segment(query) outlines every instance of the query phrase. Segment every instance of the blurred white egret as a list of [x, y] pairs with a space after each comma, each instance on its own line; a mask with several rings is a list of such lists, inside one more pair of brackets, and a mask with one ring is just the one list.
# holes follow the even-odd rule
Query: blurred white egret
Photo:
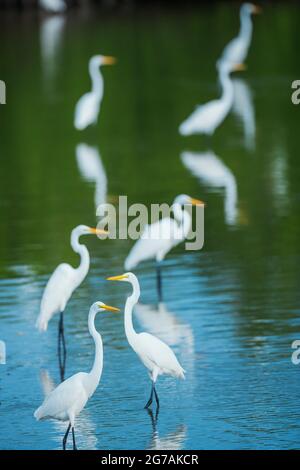
[[229, 168], [211, 151], [205, 152], [183, 152], [180, 156], [185, 167], [203, 183], [214, 188], [224, 188], [225, 192], [224, 210], [226, 223], [233, 226], [236, 222], [237, 216], [237, 185], [235, 177]]
[[186, 209], [185, 205], [205, 205], [201, 200], [194, 199], [187, 195], [181, 194], [174, 199], [172, 206], [172, 210], [175, 218], [167, 217], [145, 226], [140, 239], [135, 244], [131, 250], [124, 263], [125, 269], [129, 271], [138, 265], [142, 261], [149, 259], [155, 258], [157, 263], [157, 277], [159, 297], [161, 298], [161, 288], [160, 263], [171, 249], [186, 239], [191, 228], [191, 215]]
[[233, 107], [232, 109], [233, 113], [238, 117], [243, 126], [244, 132], [244, 139], [245, 147], [249, 150], [254, 150], [255, 146], [256, 127], [255, 116], [252, 94], [248, 84], [242, 79], [235, 78], [232, 80], [234, 91]]
[[155, 386], [158, 376], [164, 374], [184, 379], [184, 370], [179, 363], [174, 353], [170, 347], [158, 338], [146, 332], [138, 333], [134, 330], [132, 318], [132, 311], [140, 296], [140, 286], [137, 278], [133, 273], [129, 272], [122, 275], [107, 278], [107, 280], [114, 281], [129, 282], [133, 288], [133, 293], [127, 299], [125, 307], [124, 320], [126, 337], [130, 345], [149, 372], [150, 377], [152, 381], [152, 387], [150, 397], [144, 408], [148, 408], [152, 403], [154, 394], [158, 409], [159, 407], [159, 401]]
[[238, 64], [244, 63], [247, 56], [252, 37], [252, 30], [253, 28], [252, 23], [251, 14], [257, 14], [261, 12], [261, 8], [253, 4], [249, 3], [243, 3], [240, 9], [240, 30], [238, 36], [233, 39], [228, 43], [224, 49], [222, 54], [221, 59], [231, 64], [232, 70], [234, 70], [234, 66]]
[[[222, 86], [222, 94], [220, 98], [199, 106], [195, 110], [179, 127], [179, 133], [184, 136], [195, 134], [202, 134], [211, 135], [215, 132], [216, 128], [220, 126], [228, 114], [232, 106], [233, 100], [233, 85], [230, 77], [231, 65], [224, 61], [218, 61], [219, 78]], [[233, 68], [233, 70], [244, 70], [243, 64], [236, 64]]]
[[64, 0], [39, 0], [39, 3], [42, 8], [49, 12], [54, 13], [62, 13], [66, 10], [67, 6]]
[[47, 16], [42, 20], [40, 28], [40, 44], [41, 54], [43, 66], [43, 71], [49, 87], [53, 85], [56, 70], [59, 63], [59, 53], [61, 45], [65, 23], [66, 19], [64, 15], [55, 15], [53, 16]]
[[101, 204], [105, 204], [107, 195], [107, 178], [104, 167], [102, 163], [98, 148], [82, 143], [77, 145], [76, 150], [76, 154], [77, 164], [80, 172], [83, 178], [87, 181], [95, 183], [95, 193], [94, 200], [96, 209]]
[[115, 63], [115, 58], [109, 56], [95, 55], [89, 60], [89, 71], [92, 82], [92, 90], [82, 96], [76, 104], [74, 120], [75, 129], [82, 130], [92, 124], [96, 124], [104, 91], [104, 84], [102, 75], [100, 71], [100, 66], [105, 65], [111, 65]]
[[70, 429], [72, 430], [73, 444], [73, 449], [76, 450], [75, 433], [74, 429], [76, 416], [81, 412], [88, 400], [94, 393], [99, 383], [101, 377], [103, 366], [103, 347], [101, 335], [97, 331], [95, 327], [95, 318], [96, 314], [102, 311], [120, 311], [117, 308], [108, 306], [101, 302], [95, 302], [90, 309], [88, 319], [88, 324], [89, 332], [94, 340], [95, 346], [95, 357], [93, 366], [90, 373], [80, 372], [70, 377], [60, 384], [48, 394], [43, 403], [34, 413], [34, 417], [38, 420], [45, 419], [53, 419], [61, 421], [68, 421], [69, 423], [67, 430], [63, 439], [63, 448], [65, 451], [68, 436]]

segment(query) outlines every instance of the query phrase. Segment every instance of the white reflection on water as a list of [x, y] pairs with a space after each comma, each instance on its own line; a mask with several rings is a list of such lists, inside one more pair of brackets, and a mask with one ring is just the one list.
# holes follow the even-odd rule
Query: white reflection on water
[[95, 183], [95, 190], [94, 201], [96, 210], [100, 204], [105, 204], [107, 196], [107, 178], [106, 174], [101, 158], [99, 151], [96, 147], [91, 146], [84, 143], [81, 143], [76, 146], [76, 157], [78, 168], [82, 177], [86, 181]]
[[251, 151], [255, 150], [256, 127], [255, 112], [252, 94], [251, 90], [249, 86], [245, 80], [237, 78], [234, 78], [232, 81], [234, 90], [233, 109], [232, 107], [234, 113], [240, 121], [243, 127], [244, 133], [244, 144], [246, 148]]
[[274, 148], [270, 174], [271, 174], [272, 193], [273, 193], [276, 208], [279, 215], [285, 215], [288, 208], [289, 200], [289, 191], [288, 168], [288, 157], [285, 146], [281, 142], [277, 142], [277, 144]]
[[0, 340], [0, 365], [2, 365], [6, 364], [6, 345], [4, 341], [2, 340]]
[[58, 65], [59, 65], [58, 56], [62, 41], [62, 37], [65, 24], [65, 17], [61, 15], [57, 15], [53, 16], [44, 18], [41, 24], [40, 31], [40, 42], [41, 54], [43, 66], [43, 71], [48, 84], [51, 85], [55, 76]]
[[[97, 450], [97, 438], [95, 433], [96, 429], [94, 424], [89, 417], [87, 411], [83, 410], [81, 414], [76, 418], [75, 427], [76, 439], [79, 447], [90, 450]], [[45, 399], [48, 395], [54, 389], [56, 385], [50, 374], [48, 370], [44, 369], [41, 369], [40, 374], [40, 383]], [[63, 436], [66, 431], [67, 423], [53, 420], [53, 424], [58, 432], [55, 439], [61, 437], [61, 444], [62, 442]]]
[[174, 431], [169, 433], [164, 437], [160, 437], [158, 429], [157, 418], [153, 414], [151, 410], [147, 410], [149, 415], [152, 423], [152, 436], [151, 441], [147, 449], [150, 450], [179, 450], [183, 448], [186, 439], [187, 429], [186, 425], [179, 425]]
[[204, 152], [182, 152], [181, 157], [184, 166], [197, 178], [206, 185], [215, 188], [224, 188], [224, 207], [225, 221], [227, 225], [235, 225], [237, 222], [238, 209], [237, 208], [238, 197], [237, 190], [237, 185], [235, 177], [231, 171], [214, 152], [210, 151]]

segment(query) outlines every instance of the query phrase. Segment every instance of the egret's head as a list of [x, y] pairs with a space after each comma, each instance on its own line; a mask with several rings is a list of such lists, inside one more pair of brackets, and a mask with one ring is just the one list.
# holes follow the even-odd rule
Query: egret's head
[[196, 199], [192, 198], [189, 196], [185, 194], [179, 194], [174, 200], [173, 204], [178, 204], [182, 206], [185, 205], [191, 205], [200, 206], [204, 207], [205, 203], [203, 201]]
[[92, 228], [88, 226], [84, 225], [79, 225], [72, 231], [72, 235], [74, 232], [74, 235], [79, 236], [87, 234], [94, 234], [98, 236], [101, 236], [106, 235], [110, 232], [108, 232], [105, 230], [96, 228]]
[[98, 301], [94, 303], [92, 307], [94, 309], [98, 312], [110, 311], [113, 312], [120, 312], [120, 309], [118, 308], [107, 305], [104, 303], [100, 301]]
[[262, 8], [261, 7], [256, 5], [252, 3], [244, 3], [241, 8], [242, 13], [248, 14], [249, 15], [254, 14], [258, 14], [262, 12]]
[[116, 63], [116, 59], [114, 57], [110, 56], [98, 55], [94, 55], [90, 60], [90, 65], [92, 66], [99, 67], [103, 65], [112, 65]]
[[112, 281], [116, 281], [127, 282], [131, 283], [136, 280], [137, 280], [136, 276], [133, 273], [129, 272], [121, 275], [113, 276], [107, 278], [106, 280]]

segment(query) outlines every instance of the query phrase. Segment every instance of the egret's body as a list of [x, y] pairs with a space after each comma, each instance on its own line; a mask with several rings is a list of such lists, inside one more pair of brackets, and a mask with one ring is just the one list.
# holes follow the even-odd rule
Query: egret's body
[[116, 311], [119, 310], [106, 305], [101, 302], [96, 302], [91, 306], [88, 319], [88, 326], [90, 334], [93, 337], [95, 345], [95, 357], [93, 366], [90, 373], [80, 372], [65, 380], [47, 395], [42, 405], [35, 411], [34, 415], [37, 420], [48, 419], [53, 419], [61, 421], [68, 421], [69, 425], [63, 440], [63, 448], [66, 449], [66, 443], [69, 431], [72, 429], [73, 439], [73, 448], [76, 449], [74, 428], [75, 424], [75, 417], [79, 414], [86, 404], [88, 400], [94, 393], [99, 383], [101, 377], [103, 366], [103, 347], [101, 335], [97, 331], [95, 327], [95, 317], [98, 312], [106, 310]]
[[109, 65], [115, 62], [115, 58], [99, 55], [91, 57], [89, 64], [89, 72], [92, 83], [92, 87], [91, 91], [83, 95], [76, 104], [74, 120], [74, 125], [77, 130], [82, 130], [91, 125], [97, 123], [99, 113], [104, 92], [104, 83], [100, 68], [101, 65]]
[[133, 288], [133, 294], [127, 298], [125, 308], [124, 321], [125, 331], [128, 342], [148, 371], [152, 381], [152, 388], [150, 398], [146, 406], [147, 409], [152, 403], [154, 395], [159, 408], [159, 402], [157, 393], [155, 389], [155, 384], [159, 375], [169, 375], [178, 378], [184, 378], [184, 370], [179, 363], [174, 353], [170, 347], [162, 341], [151, 334], [145, 332], [137, 333], [133, 327], [132, 314], [133, 308], [138, 301], [140, 294], [140, 289], [137, 277], [132, 273], [127, 273], [123, 275], [108, 278], [108, 280], [113, 280], [129, 282]]
[[221, 60], [231, 64], [231, 70], [234, 70], [234, 66], [238, 64], [244, 63], [245, 60], [248, 54], [248, 51], [251, 43], [253, 26], [251, 16], [253, 14], [259, 13], [262, 10], [258, 7], [250, 3], [244, 3], [240, 9], [240, 30], [238, 36], [233, 39], [227, 44], [222, 53]]
[[[233, 104], [233, 87], [230, 75], [230, 70], [231, 68], [229, 64], [225, 62], [220, 62], [218, 66], [219, 72], [219, 77], [222, 89], [222, 94], [220, 98], [209, 102], [203, 105], [198, 106], [195, 110], [179, 127], [179, 133], [184, 136], [195, 134], [201, 134], [212, 135], [215, 131], [222, 123], [228, 114]], [[236, 71], [239, 67], [235, 67]]]
[[51, 13], [63, 13], [67, 8], [66, 4], [64, 0], [39, 0], [40, 6], [45, 10]]

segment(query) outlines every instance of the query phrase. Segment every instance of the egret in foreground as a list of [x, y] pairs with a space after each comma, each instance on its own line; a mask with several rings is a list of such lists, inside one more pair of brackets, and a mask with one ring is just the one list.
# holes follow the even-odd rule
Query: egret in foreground
[[[61, 361], [60, 353], [61, 341], [64, 352], [64, 358], [63, 363], [65, 363], [66, 352], [63, 327], [63, 313], [68, 302], [75, 289], [82, 283], [88, 272], [90, 264], [90, 258], [88, 250], [85, 245], [79, 243], [80, 236], [87, 234], [103, 235], [108, 233], [101, 229], [91, 228], [85, 225], [79, 225], [71, 231], [71, 245], [74, 251], [80, 255], [81, 260], [77, 269], [66, 263], [60, 264], [55, 270], [49, 280], [44, 291], [41, 301], [40, 312], [36, 322], [37, 328], [41, 331], [46, 331], [50, 320], [56, 313], [60, 313], [59, 327], [58, 346], [59, 360]], [[64, 371], [64, 364], [61, 363], [61, 371]]]
[[204, 207], [204, 203], [185, 194], [180, 194], [174, 200], [172, 206], [172, 211], [174, 215], [174, 219], [170, 217], [166, 217], [151, 224], [145, 226], [140, 239], [135, 244], [131, 250], [125, 261], [125, 270], [129, 271], [136, 267], [142, 261], [154, 258], [156, 259], [157, 277], [157, 287], [160, 300], [162, 299], [160, 264], [168, 252], [174, 247], [186, 239], [191, 228], [192, 222], [190, 213], [186, 210], [186, 206], [194, 205]]
[[82, 130], [90, 125], [98, 123], [97, 121], [104, 92], [104, 84], [102, 75], [100, 71], [100, 66], [105, 65], [112, 65], [117, 61], [114, 57], [99, 55], [94, 55], [89, 62], [89, 71], [92, 82], [92, 90], [82, 96], [76, 104], [74, 120], [74, 125], [77, 130]]
[[127, 282], [131, 284], [133, 289], [133, 293], [127, 299], [125, 307], [124, 320], [126, 337], [130, 345], [148, 370], [152, 383], [150, 398], [144, 407], [147, 408], [152, 404], [154, 395], [157, 405], [157, 409], [159, 409], [159, 398], [155, 386], [158, 376], [163, 374], [172, 376], [178, 378], [185, 379], [184, 370], [179, 363], [172, 349], [165, 343], [155, 336], [145, 332], [137, 333], [133, 327], [132, 312], [140, 297], [140, 286], [137, 278], [133, 273], [129, 272], [122, 275], [106, 278], [110, 281], [116, 281]]
[[67, 8], [66, 4], [64, 0], [39, 0], [40, 6], [44, 9], [50, 13], [63, 13], [66, 9]]
[[198, 106], [195, 110], [179, 127], [179, 133], [184, 136], [195, 134], [205, 134], [209, 136], [213, 135], [215, 131], [222, 123], [228, 114], [233, 104], [233, 85], [230, 76], [230, 72], [244, 70], [244, 66], [241, 64], [237, 64], [233, 66], [228, 62], [223, 61], [218, 61], [217, 66], [222, 89], [222, 94], [220, 98], [208, 102], [208, 103]]
[[224, 49], [222, 54], [221, 59], [231, 64], [232, 71], [234, 70], [234, 66], [238, 64], [244, 63], [245, 59], [246, 59], [251, 42], [252, 36], [252, 31], [253, 27], [252, 22], [251, 15], [260, 13], [263, 10], [259, 7], [251, 3], [243, 3], [240, 9], [240, 30], [238, 36], [231, 40]]
[[75, 433], [75, 417], [79, 414], [86, 404], [88, 400], [94, 393], [100, 381], [103, 367], [103, 345], [101, 336], [97, 331], [95, 327], [95, 318], [98, 312], [108, 311], [119, 312], [118, 308], [112, 307], [100, 302], [95, 302], [90, 309], [88, 319], [88, 324], [89, 332], [94, 340], [95, 346], [95, 355], [93, 367], [89, 373], [84, 372], [80, 372], [67, 379], [57, 386], [54, 390], [50, 392], [41, 406], [34, 412], [34, 416], [37, 420], [48, 419], [53, 419], [61, 421], [66, 421], [69, 423], [63, 439], [63, 449], [66, 449], [68, 434], [72, 429], [73, 445], [73, 450], [76, 450]]

